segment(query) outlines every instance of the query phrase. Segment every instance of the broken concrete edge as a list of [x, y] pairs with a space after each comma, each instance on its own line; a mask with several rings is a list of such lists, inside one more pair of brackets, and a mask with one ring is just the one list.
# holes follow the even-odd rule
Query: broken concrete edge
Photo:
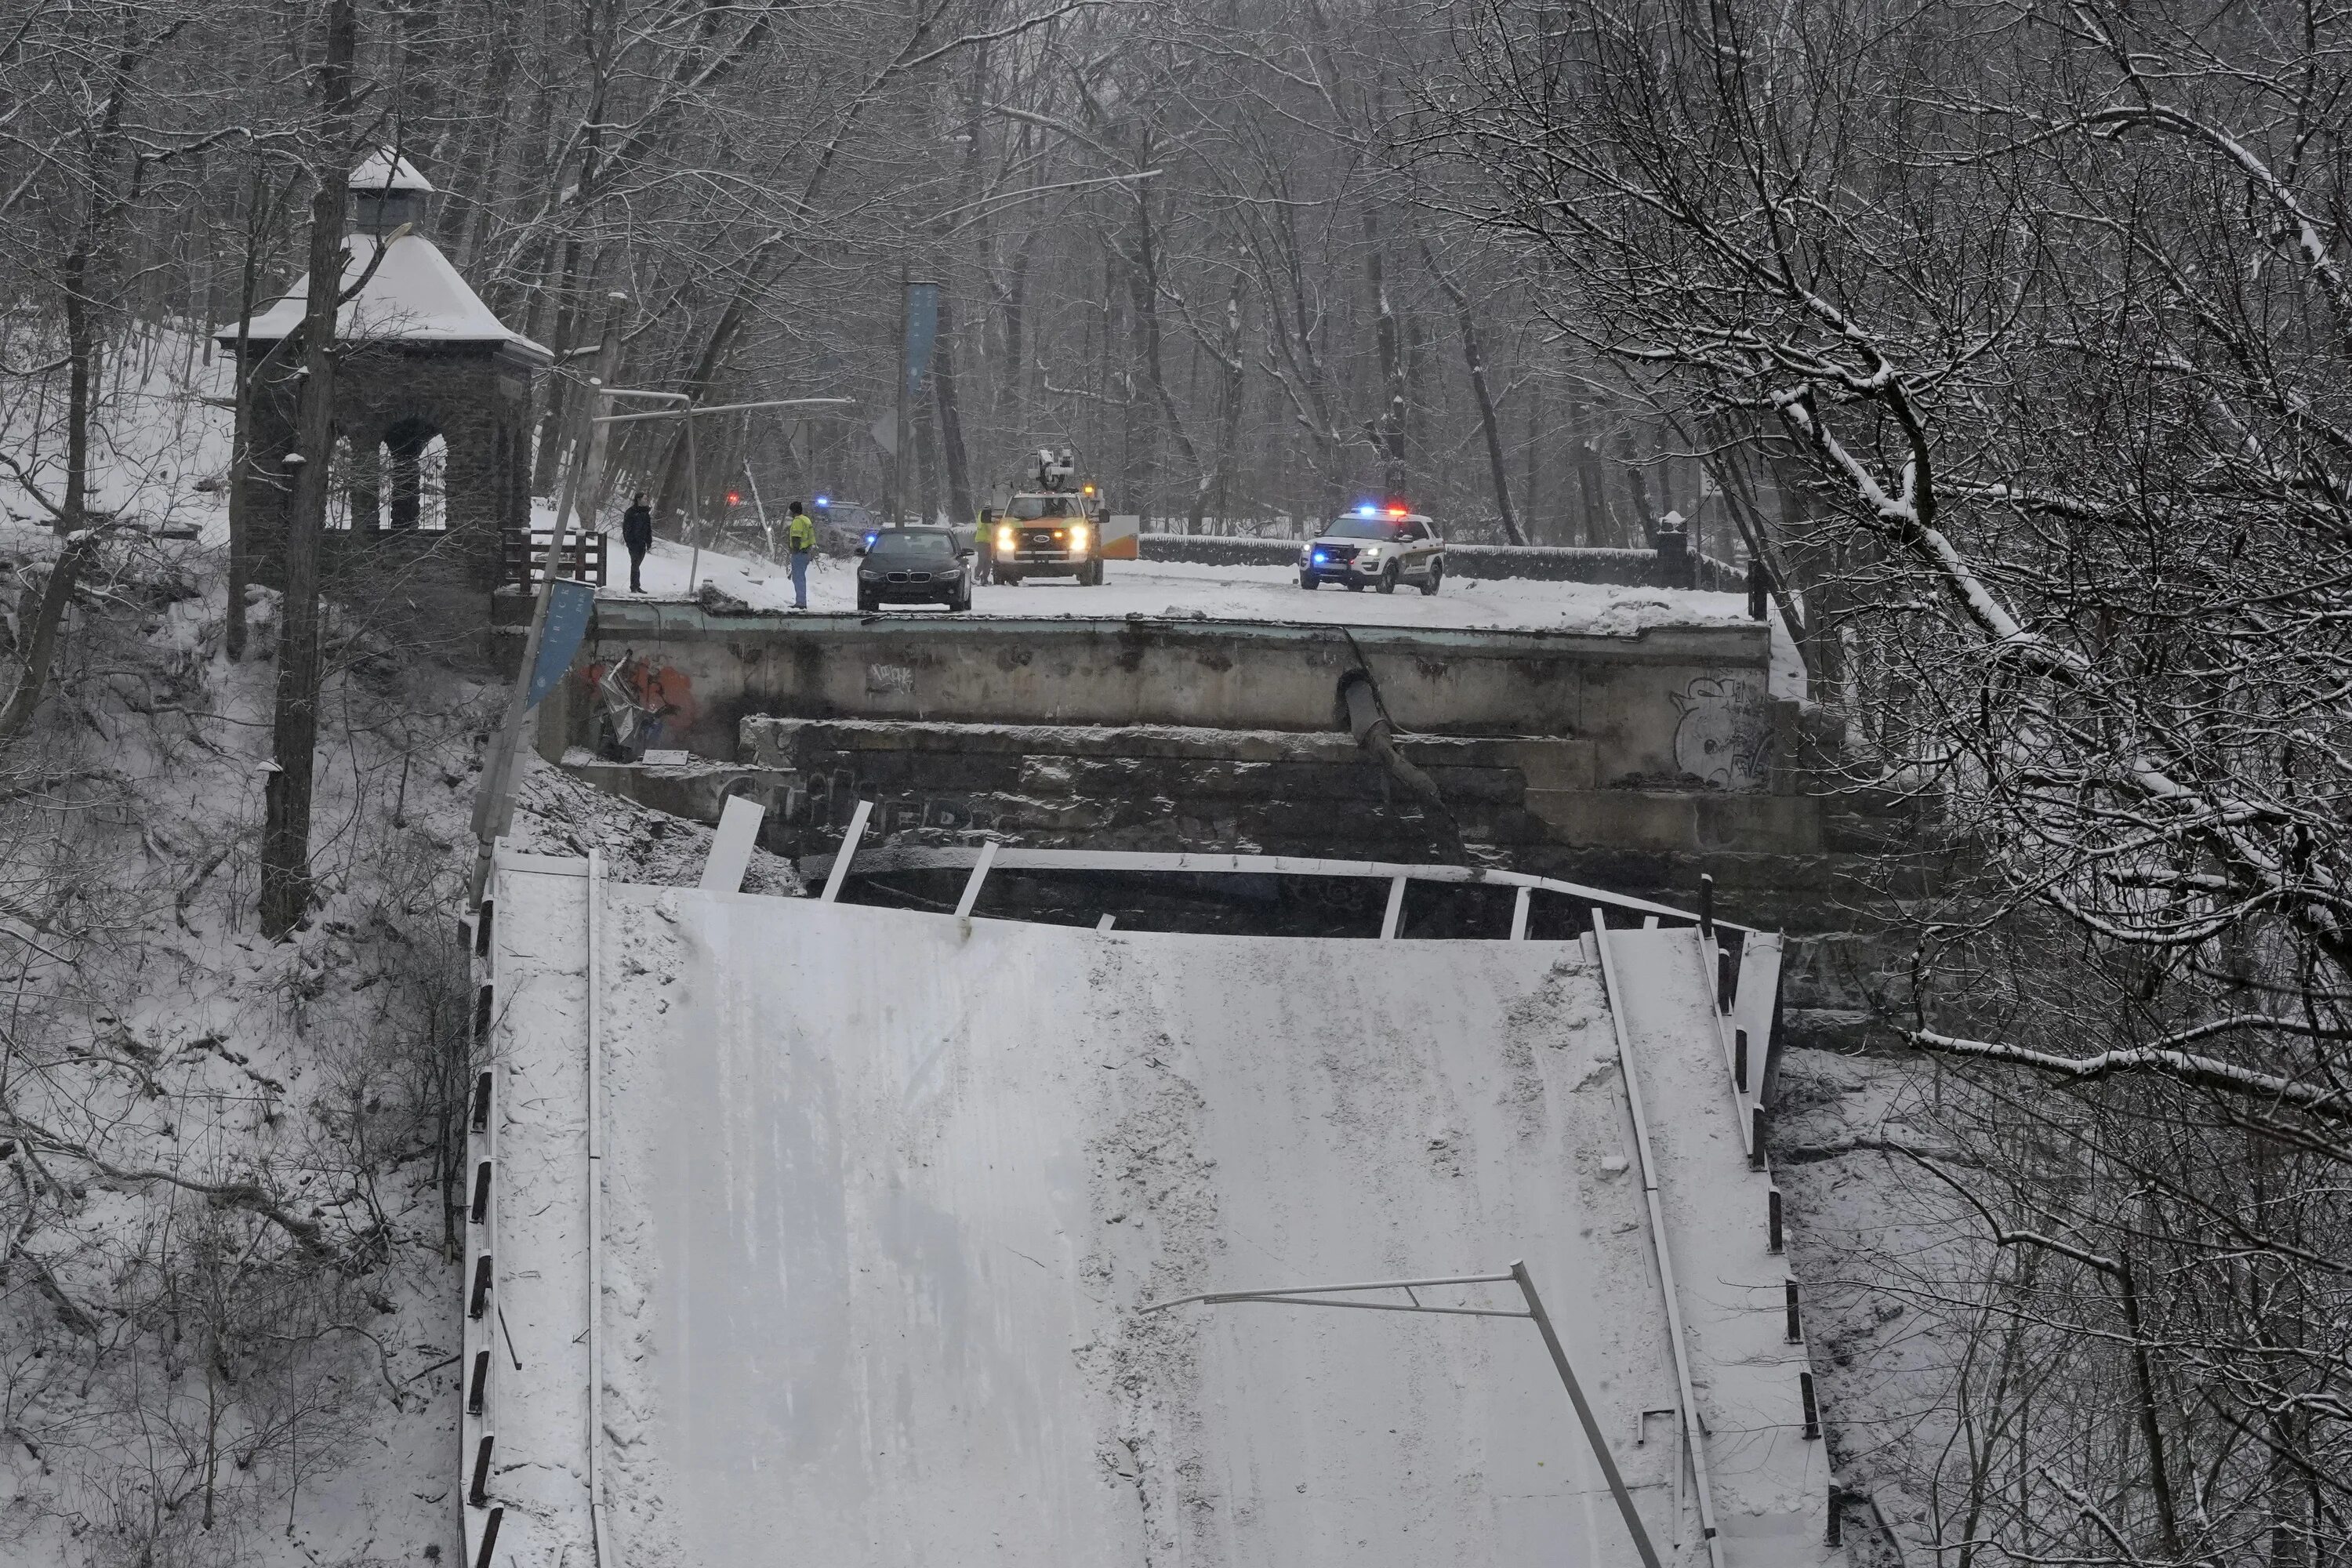
[[712, 611], [683, 596], [599, 599], [590, 638], [639, 636], [728, 637], [785, 627], [806, 634], [866, 635], [883, 628], [894, 634], [967, 633], [975, 628], [1026, 636], [1139, 632], [1249, 638], [1293, 639], [1447, 649], [1466, 646], [1551, 650], [1569, 648], [1621, 655], [1652, 653], [1685, 657], [1696, 654], [1725, 663], [1769, 662], [1771, 644], [1769, 623], [1724, 617], [1644, 626], [1622, 631], [1530, 627], [1478, 627], [1354, 625], [1320, 621], [1191, 616], [975, 616], [950, 613], [869, 615], [856, 612], [772, 610]]

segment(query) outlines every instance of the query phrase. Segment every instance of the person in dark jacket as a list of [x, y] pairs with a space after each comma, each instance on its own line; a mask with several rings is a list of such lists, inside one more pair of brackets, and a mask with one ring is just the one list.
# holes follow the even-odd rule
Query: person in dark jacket
[[643, 593], [640, 573], [643, 560], [650, 549], [653, 538], [653, 520], [646, 493], [636, 492], [629, 508], [625, 511], [622, 528], [623, 541], [630, 557], [631, 588], [632, 593]]

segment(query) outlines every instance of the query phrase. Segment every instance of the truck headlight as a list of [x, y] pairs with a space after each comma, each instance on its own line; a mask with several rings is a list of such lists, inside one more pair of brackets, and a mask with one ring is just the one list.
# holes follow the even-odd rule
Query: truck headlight
[[1000, 526], [996, 531], [995, 545], [998, 550], [1010, 552], [1017, 549], [1017, 540], [1015, 531], [1011, 526]]
[[1089, 531], [1086, 525], [1072, 525], [1069, 531], [1069, 545], [1073, 551], [1083, 552], [1088, 547]]

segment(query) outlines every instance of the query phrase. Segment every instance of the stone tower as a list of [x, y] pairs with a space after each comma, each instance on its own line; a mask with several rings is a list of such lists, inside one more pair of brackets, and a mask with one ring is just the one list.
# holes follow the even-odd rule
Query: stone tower
[[[428, 237], [433, 184], [403, 156], [379, 152], [352, 174], [352, 221], [337, 331], [334, 477], [321, 563], [326, 590], [349, 605], [379, 611], [384, 631], [404, 640], [432, 640], [457, 657], [483, 655], [505, 532], [528, 527], [532, 380], [553, 358], [546, 349], [504, 326]], [[245, 353], [257, 368], [251, 426], [254, 458], [245, 505], [254, 578], [278, 584], [291, 485], [299, 346], [270, 357], [303, 320], [308, 277], [247, 323]], [[218, 341], [233, 353], [239, 335], [232, 327]]]

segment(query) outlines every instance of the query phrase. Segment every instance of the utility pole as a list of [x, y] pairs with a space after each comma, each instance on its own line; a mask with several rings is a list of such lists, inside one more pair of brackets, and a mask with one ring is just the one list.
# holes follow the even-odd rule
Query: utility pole
[[911, 323], [911, 279], [908, 264], [901, 262], [901, 319], [894, 363], [897, 384], [895, 393], [894, 439], [885, 526], [895, 528], [900, 524], [903, 474], [910, 435], [908, 428], [908, 357]]
[[533, 615], [499, 729], [494, 735], [477, 793], [471, 826], [478, 841], [476, 862], [469, 883], [469, 902], [478, 907], [487, 884], [496, 838], [506, 830], [510, 815], [511, 784], [530, 684], [568, 537], [567, 519], [580, 507], [583, 564], [588, 527], [584, 498], [596, 494], [593, 470], [602, 463], [606, 439], [605, 426], [593, 417], [616, 372], [627, 295], [616, 292], [607, 296], [606, 318], [591, 382], [579, 400], [572, 447], [575, 456], [567, 474], [543, 563]]

